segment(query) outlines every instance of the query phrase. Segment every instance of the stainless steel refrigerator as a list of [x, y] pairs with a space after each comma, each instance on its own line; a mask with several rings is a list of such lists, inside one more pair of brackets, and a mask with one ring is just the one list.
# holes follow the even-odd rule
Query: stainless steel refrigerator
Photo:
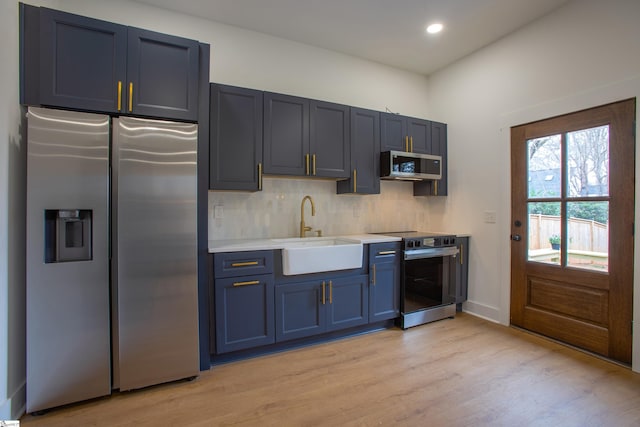
[[27, 117], [27, 413], [110, 394], [112, 389], [129, 390], [197, 375], [199, 367], [197, 298], [196, 185], [197, 125], [191, 124], [30, 107]]

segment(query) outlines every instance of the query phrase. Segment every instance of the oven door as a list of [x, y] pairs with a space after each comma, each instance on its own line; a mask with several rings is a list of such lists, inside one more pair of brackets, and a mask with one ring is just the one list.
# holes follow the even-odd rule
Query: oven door
[[451, 282], [456, 279], [450, 276], [450, 264], [455, 258], [459, 252], [456, 247], [444, 247], [405, 251], [402, 272], [402, 284], [401, 313], [410, 313], [455, 303], [455, 299], [450, 296], [449, 287], [455, 285]]

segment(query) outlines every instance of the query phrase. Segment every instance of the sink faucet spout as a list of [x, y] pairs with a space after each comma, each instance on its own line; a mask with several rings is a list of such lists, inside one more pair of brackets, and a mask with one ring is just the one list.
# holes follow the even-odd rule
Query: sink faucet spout
[[300, 233], [300, 238], [305, 237], [306, 232], [311, 230], [313, 227], [306, 226], [305, 222], [304, 211], [305, 201], [309, 200], [311, 207], [311, 215], [315, 217], [315, 205], [313, 200], [311, 196], [307, 195], [302, 198], [300, 210], [301, 208]]

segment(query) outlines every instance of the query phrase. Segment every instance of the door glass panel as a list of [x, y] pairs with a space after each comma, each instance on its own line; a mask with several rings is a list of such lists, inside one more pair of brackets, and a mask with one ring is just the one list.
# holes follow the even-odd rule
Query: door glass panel
[[560, 264], [560, 248], [561, 222], [561, 206], [560, 202], [528, 202], [528, 260], [530, 261], [554, 264]]
[[608, 271], [609, 235], [609, 202], [567, 202], [568, 228], [568, 257], [567, 266], [591, 269], [602, 271]]
[[609, 196], [609, 125], [601, 126], [567, 133], [567, 164], [568, 168], [567, 193], [569, 197], [604, 196]]
[[528, 196], [531, 198], [556, 198], [561, 196], [561, 135], [554, 135], [550, 136], [527, 140], [528, 158]]

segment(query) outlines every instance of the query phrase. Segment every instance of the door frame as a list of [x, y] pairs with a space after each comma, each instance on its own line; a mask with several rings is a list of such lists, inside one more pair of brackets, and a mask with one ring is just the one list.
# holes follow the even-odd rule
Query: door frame
[[[502, 114], [497, 118], [498, 124], [497, 135], [504, 149], [496, 155], [500, 163], [506, 166], [500, 168], [500, 180], [505, 184], [501, 189], [500, 211], [505, 215], [499, 217], [499, 252], [501, 260], [499, 278], [499, 307], [489, 308], [479, 315], [495, 320], [504, 325], [509, 325], [511, 293], [511, 241], [509, 237], [511, 229], [511, 127], [520, 125], [623, 100], [635, 97], [638, 106], [640, 107], [640, 76], [628, 80], [605, 86], [596, 87], [588, 91], [542, 102], [537, 102], [519, 110]], [[633, 319], [636, 331], [633, 335], [632, 352], [632, 370], [640, 374], [640, 238], [636, 238], [634, 244], [633, 314]], [[640, 147], [636, 147], [635, 189], [635, 221], [640, 227]], [[640, 133], [640, 109], [636, 108], [636, 146]], [[474, 306], [471, 313], [476, 311]]]

